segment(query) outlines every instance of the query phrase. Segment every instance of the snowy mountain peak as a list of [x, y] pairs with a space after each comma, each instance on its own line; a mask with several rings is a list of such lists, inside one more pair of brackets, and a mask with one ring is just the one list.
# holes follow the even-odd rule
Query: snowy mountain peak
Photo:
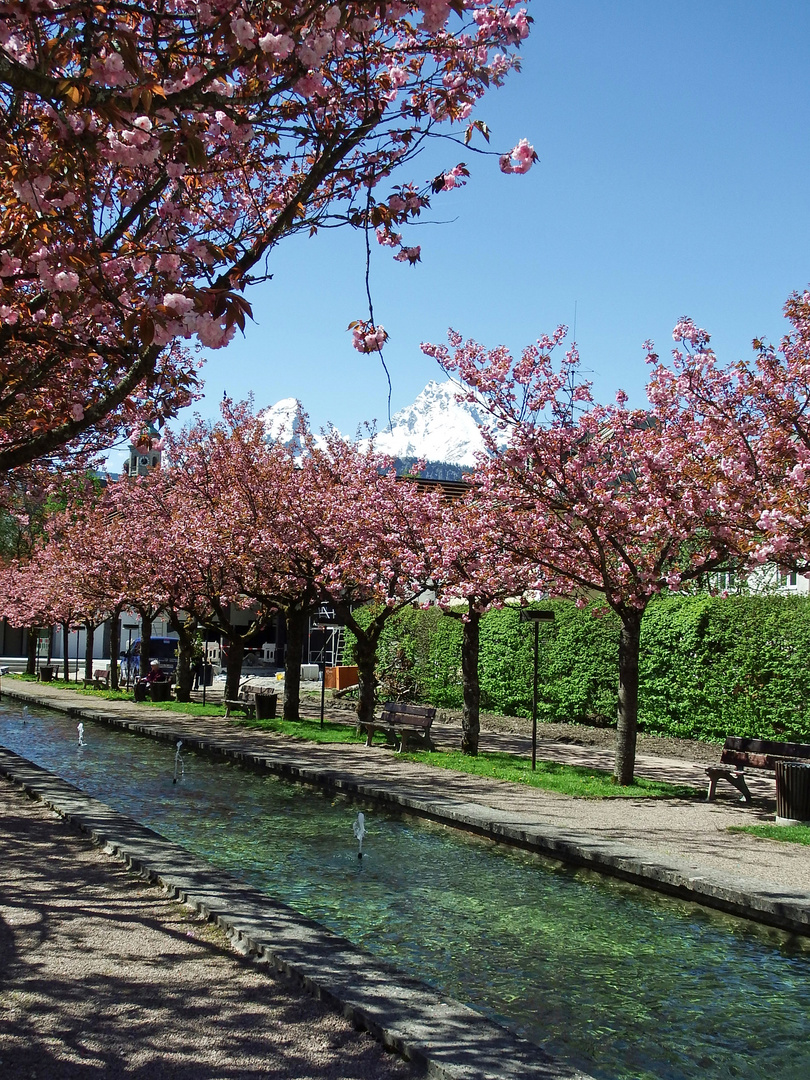
[[301, 407], [300, 401], [291, 397], [280, 400], [274, 405], [263, 411], [261, 415], [265, 426], [265, 430], [269, 439], [285, 443], [291, 442], [293, 438], [296, 416]]
[[381, 452], [400, 458], [423, 457], [429, 460], [470, 466], [474, 464], [476, 454], [485, 448], [478, 426], [484, 420], [474, 405], [457, 401], [460, 386], [452, 380], [442, 382], [430, 381], [412, 404], [394, 414], [391, 426], [377, 435], [374, 446]]
[[[423, 458], [429, 461], [465, 466], [474, 466], [477, 454], [485, 449], [479, 427], [487, 421], [472, 404], [457, 401], [459, 385], [450, 379], [443, 382], [431, 381], [411, 405], [395, 413], [390, 427], [377, 433], [374, 442], [376, 451], [399, 459]], [[265, 410], [261, 415], [269, 439], [298, 447], [299, 441], [295, 434], [295, 419], [301, 404], [296, 398], [286, 398]], [[323, 440], [315, 436], [316, 445]]]

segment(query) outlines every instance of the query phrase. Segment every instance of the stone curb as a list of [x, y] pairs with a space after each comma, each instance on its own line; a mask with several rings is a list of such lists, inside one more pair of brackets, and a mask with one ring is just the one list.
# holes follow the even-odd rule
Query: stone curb
[[73, 717], [96, 721], [161, 740], [173, 741], [182, 736], [184, 745], [213, 755], [228, 757], [251, 769], [271, 771], [290, 779], [395, 806], [442, 823], [532, 851], [563, 862], [590, 869], [693, 902], [794, 933], [810, 936], [810, 892], [790, 891], [739, 876], [718, 872], [708, 873], [683, 858], [653, 858], [649, 852], [621, 842], [599, 839], [545, 823], [539, 825], [531, 815], [519, 815], [472, 802], [460, 802], [451, 798], [422, 798], [385, 786], [363, 781], [348, 771], [314, 768], [305, 760], [297, 761], [288, 754], [251, 753], [226, 747], [212, 739], [177, 731], [168, 726], [90, 707], [59, 704], [50, 699], [4, 689], [7, 695], [69, 713]]
[[269, 964], [425, 1071], [426, 1076], [439, 1080], [590, 1080], [587, 1074], [552, 1059], [533, 1043], [517, 1037], [460, 1002], [442, 996], [414, 978], [401, 973], [314, 922], [198, 858], [158, 834], [12, 752], [0, 747], [0, 773], [48, 806], [115, 857], [222, 927], [240, 952]]

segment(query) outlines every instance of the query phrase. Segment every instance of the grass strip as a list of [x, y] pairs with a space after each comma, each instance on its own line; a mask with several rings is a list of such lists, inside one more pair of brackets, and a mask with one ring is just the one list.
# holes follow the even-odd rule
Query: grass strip
[[503, 752], [487, 752], [471, 757], [458, 751], [421, 752], [402, 754], [404, 759], [492, 779], [506, 781], [579, 798], [666, 798], [693, 799], [701, 795], [696, 789], [685, 785], [674, 785], [638, 777], [632, 785], [622, 786], [615, 784], [611, 773], [600, 769], [538, 760], [536, 770], [532, 771], [530, 759]]
[[810, 826], [785, 826], [761, 824], [759, 825], [735, 826], [729, 826], [728, 831], [738, 833], [747, 833], [761, 838], [803, 845], [810, 845]]

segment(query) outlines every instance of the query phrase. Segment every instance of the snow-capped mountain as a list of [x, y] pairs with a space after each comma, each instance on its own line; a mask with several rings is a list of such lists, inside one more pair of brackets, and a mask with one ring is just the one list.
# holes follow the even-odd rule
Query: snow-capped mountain
[[263, 411], [262, 418], [268, 438], [273, 441], [278, 441], [286, 444], [292, 441], [295, 431], [295, 420], [298, 411], [301, 407], [301, 403], [295, 398], [285, 398]]
[[396, 412], [392, 418], [391, 427], [379, 432], [375, 441], [376, 450], [398, 458], [423, 457], [430, 461], [445, 462], [463, 465], [474, 465], [476, 453], [485, 449], [479, 428], [484, 418], [473, 405], [457, 401], [458, 385], [451, 380], [441, 382], [431, 381], [411, 405]]
[[[402, 460], [420, 458], [433, 462], [472, 466], [477, 452], [485, 449], [478, 425], [485, 419], [473, 405], [457, 401], [458, 385], [451, 380], [441, 382], [431, 381], [411, 405], [395, 413], [390, 426], [378, 432], [375, 438], [375, 448], [380, 452]], [[285, 398], [264, 411], [262, 415], [269, 438], [287, 443], [293, 442], [295, 418], [300, 404], [295, 398]]]

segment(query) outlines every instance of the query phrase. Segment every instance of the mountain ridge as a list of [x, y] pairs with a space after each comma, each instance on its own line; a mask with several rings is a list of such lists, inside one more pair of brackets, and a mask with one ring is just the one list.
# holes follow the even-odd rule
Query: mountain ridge
[[[451, 379], [441, 382], [431, 380], [412, 403], [395, 413], [388, 428], [373, 434], [375, 449], [396, 459], [398, 471], [407, 471], [417, 459], [423, 459], [428, 463], [422, 474], [433, 479], [457, 480], [463, 477], [475, 463], [477, 455], [484, 453], [485, 448], [480, 429], [484, 419], [473, 404], [456, 400], [461, 387]], [[295, 440], [294, 421], [301, 402], [294, 398], [285, 398], [263, 411], [262, 416], [269, 437], [291, 443]]]

